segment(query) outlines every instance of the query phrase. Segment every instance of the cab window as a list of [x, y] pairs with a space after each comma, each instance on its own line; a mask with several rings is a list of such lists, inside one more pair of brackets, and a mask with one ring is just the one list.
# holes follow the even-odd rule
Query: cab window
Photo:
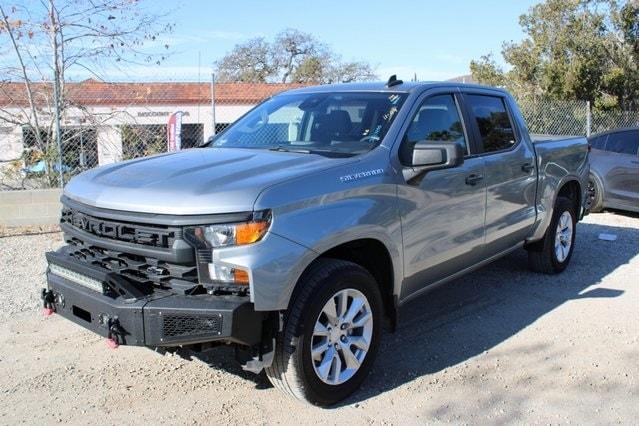
[[402, 162], [408, 164], [414, 145], [419, 141], [434, 142], [439, 143], [443, 142], [460, 143], [463, 147], [464, 151], [468, 153], [466, 139], [463, 126], [455, 99], [452, 95], [438, 95], [426, 99], [419, 108], [412, 121], [405, 135], [402, 147]]
[[480, 95], [469, 95], [467, 98], [479, 132], [483, 146], [483, 151], [489, 153], [508, 149], [515, 145], [516, 141], [513, 127], [503, 98], [494, 96]]

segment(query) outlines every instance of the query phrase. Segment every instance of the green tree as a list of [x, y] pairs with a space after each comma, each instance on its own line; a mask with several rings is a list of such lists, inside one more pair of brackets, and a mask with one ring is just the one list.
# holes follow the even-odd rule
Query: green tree
[[534, 6], [525, 14], [520, 17], [520, 24], [526, 36], [521, 42], [504, 42], [501, 54], [508, 65], [507, 72], [499, 67], [490, 55], [483, 56], [469, 65], [474, 79], [485, 84], [505, 86], [519, 96], [543, 96], [558, 99], [590, 100], [597, 108], [635, 108], [639, 106], [639, 3], [635, 0], [624, 1], [608, 0], [547, 0]]
[[493, 86], [503, 86], [505, 83], [505, 74], [503, 70], [495, 61], [492, 54], [484, 55], [478, 60], [471, 61], [470, 66], [471, 73], [476, 81]]
[[326, 62], [316, 56], [310, 56], [312, 57], [305, 58], [295, 70], [292, 75], [291, 81], [296, 83], [311, 82], [321, 82], [326, 74], [327, 70]]

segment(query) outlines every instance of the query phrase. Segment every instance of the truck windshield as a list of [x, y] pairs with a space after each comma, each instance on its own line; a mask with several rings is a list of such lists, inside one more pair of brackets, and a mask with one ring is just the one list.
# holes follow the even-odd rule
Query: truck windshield
[[223, 132], [215, 137], [209, 146], [218, 147], [265, 149], [306, 153], [316, 153], [331, 156], [350, 156], [367, 152], [380, 144], [406, 97], [405, 93], [380, 93], [370, 92], [349, 93], [327, 93], [285, 94], [274, 97], [259, 105]]

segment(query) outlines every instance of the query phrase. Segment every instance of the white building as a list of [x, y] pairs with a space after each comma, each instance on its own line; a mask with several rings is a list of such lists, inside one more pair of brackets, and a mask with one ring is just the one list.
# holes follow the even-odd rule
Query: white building
[[[218, 132], [262, 100], [274, 94], [295, 87], [287, 84], [220, 83], [215, 85], [215, 117], [212, 108], [210, 83], [110, 83], [88, 80], [78, 83], [66, 83], [63, 90], [68, 103], [61, 121], [63, 140], [63, 156], [65, 167], [92, 167], [138, 156], [166, 150], [166, 124], [170, 115], [178, 110], [182, 112], [182, 147], [195, 146], [213, 134], [213, 122]], [[36, 145], [36, 139], [33, 128], [26, 123], [34, 124], [25, 87], [23, 83], [0, 83], [0, 162], [5, 163], [23, 157], [23, 153]], [[33, 86], [33, 98], [38, 109], [38, 123], [44, 138], [54, 122], [51, 104], [51, 83], [40, 83]]]

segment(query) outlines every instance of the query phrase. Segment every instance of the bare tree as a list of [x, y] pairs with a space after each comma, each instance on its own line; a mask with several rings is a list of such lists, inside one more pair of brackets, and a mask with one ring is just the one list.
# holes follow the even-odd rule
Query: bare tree
[[272, 52], [271, 46], [266, 42], [264, 38], [257, 38], [249, 40], [245, 43], [237, 45], [233, 50], [218, 62], [218, 80], [223, 81], [250, 82], [254, 83], [259, 82], [265, 82], [276, 72], [277, 66], [271, 52]]
[[317, 60], [321, 60], [320, 52], [327, 49], [311, 35], [295, 29], [286, 29], [277, 35], [272, 48], [275, 61], [282, 74], [281, 82], [285, 83], [289, 81], [289, 77], [293, 75], [302, 62], [310, 58], [314, 58]]
[[[63, 184], [63, 165], [60, 122], [66, 111], [72, 108], [81, 113], [87, 111], [70, 96], [65, 86], [69, 71], [81, 72], [101, 80], [103, 70], [128, 64], [160, 64], [165, 58], [168, 45], [160, 43], [160, 34], [172, 31], [172, 24], [162, 24], [162, 16], [150, 14], [144, 10], [141, 0], [42, 0], [25, 5], [0, 6], [0, 45], [5, 45], [3, 38], [10, 42], [13, 60], [0, 70], [0, 75], [10, 81], [23, 83], [24, 92], [16, 92], [14, 84], [0, 84], [0, 94], [5, 102], [0, 107], [0, 121], [27, 129], [34, 139], [34, 146], [23, 154], [35, 152], [46, 163], [46, 176], [50, 185]], [[94, 120], [92, 116], [87, 116], [87, 120]], [[52, 173], [56, 168], [58, 173]]]
[[347, 82], [376, 79], [373, 67], [368, 63], [363, 61], [345, 62], [327, 46], [311, 35], [295, 29], [286, 29], [278, 34], [272, 42], [268, 42], [263, 38], [253, 39], [237, 46], [217, 63], [219, 81], [251, 82], [318, 83]]
[[377, 76], [373, 68], [369, 63], [362, 61], [346, 62], [342, 62], [338, 60], [335, 60], [331, 69], [330, 73], [326, 82], [332, 83], [337, 82], [342, 82], [347, 83], [349, 82], [375, 80]]

